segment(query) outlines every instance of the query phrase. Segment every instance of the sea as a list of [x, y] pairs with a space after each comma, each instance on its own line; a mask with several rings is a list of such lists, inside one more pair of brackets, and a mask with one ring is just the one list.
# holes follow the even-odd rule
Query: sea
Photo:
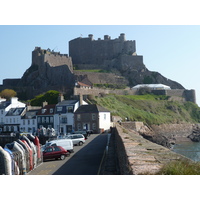
[[189, 158], [194, 161], [196, 162], [200, 162], [200, 142], [184, 141], [180, 142], [179, 142], [173, 146], [172, 151], [173, 151], [182, 155]]

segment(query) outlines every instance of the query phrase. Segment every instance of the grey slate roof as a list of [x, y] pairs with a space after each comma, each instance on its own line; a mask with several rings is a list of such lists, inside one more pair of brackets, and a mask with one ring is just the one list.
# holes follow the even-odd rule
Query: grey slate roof
[[57, 104], [55, 105], [73, 105], [77, 103], [79, 101], [77, 100], [62, 100], [64, 101], [60, 102]]
[[92, 105], [83, 105], [78, 108], [75, 112], [75, 114], [84, 113], [92, 113], [107, 112], [111, 112], [105, 108], [95, 104], [90, 104]]

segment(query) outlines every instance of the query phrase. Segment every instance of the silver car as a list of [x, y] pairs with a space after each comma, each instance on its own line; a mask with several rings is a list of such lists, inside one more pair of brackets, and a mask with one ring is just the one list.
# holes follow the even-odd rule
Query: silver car
[[85, 137], [81, 134], [70, 134], [66, 136], [66, 138], [71, 139], [73, 143], [73, 145], [77, 145], [82, 146], [85, 142]]

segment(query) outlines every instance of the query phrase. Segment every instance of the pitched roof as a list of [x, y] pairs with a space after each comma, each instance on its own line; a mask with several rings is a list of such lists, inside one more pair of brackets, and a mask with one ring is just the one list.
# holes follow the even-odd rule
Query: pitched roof
[[105, 108], [95, 104], [90, 104], [92, 105], [83, 105], [78, 108], [75, 113], [75, 114], [84, 113], [91, 113], [106, 112], [110, 112], [109, 110], [105, 109]]
[[11, 108], [6, 115], [7, 116], [18, 116], [22, 114], [25, 109], [25, 107], [20, 108], [20, 107], [16, 108]]
[[79, 101], [77, 100], [63, 100], [64, 101], [57, 103], [59, 104], [55, 104], [58, 106], [59, 105], [74, 105]]
[[[55, 107], [57, 105], [53, 104], [50, 104], [52, 105], [47, 105], [45, 106], [40, 110], [39, 111], [37, 114], [38, 115], [54, 115]], [[52, 108], [53, 110], [54, 111], [51, 110]]]

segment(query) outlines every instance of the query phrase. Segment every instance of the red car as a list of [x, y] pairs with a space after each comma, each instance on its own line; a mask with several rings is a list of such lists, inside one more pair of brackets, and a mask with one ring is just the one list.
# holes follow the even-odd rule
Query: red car
[[60, 146], [49, 146], [48, 148], [47, 146], [43, 152], [43, 160], [53, 159], [57, 159], [61, 158], [59, 159], [64, 160], [66, 156], [69, 156], [70, 154], [69, 152], [62, 147]]

